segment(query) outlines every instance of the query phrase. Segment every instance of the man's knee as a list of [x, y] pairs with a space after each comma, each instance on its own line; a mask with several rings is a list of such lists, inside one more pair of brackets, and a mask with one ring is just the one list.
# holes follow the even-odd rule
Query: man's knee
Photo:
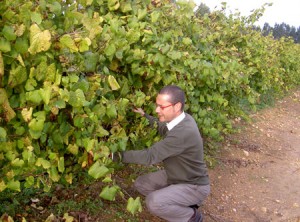
[[145, 201], [146, 203], [147, 208], [152, 214], [159, 215], [161, 210], [163, 210], [163, 205], [160, 198], [154, 193], [156, 192], [153, 192], [148, 195], [147, 196]]
[[144, 194], [145, 190], [143, 180], [139, 179], [141, 178], [139, 176], [135, 181], [133, 185], [134, 189], [138, 191], [139, 193]]

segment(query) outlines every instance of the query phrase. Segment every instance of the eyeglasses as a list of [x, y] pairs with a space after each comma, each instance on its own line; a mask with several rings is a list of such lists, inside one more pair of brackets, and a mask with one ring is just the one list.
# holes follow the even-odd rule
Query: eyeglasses
[[158, 107], [162, 110], [164, 110], [164, 109], [174, 105], [175, 104], [172, 104], [164, 106], [156, 104], [156, 107]]

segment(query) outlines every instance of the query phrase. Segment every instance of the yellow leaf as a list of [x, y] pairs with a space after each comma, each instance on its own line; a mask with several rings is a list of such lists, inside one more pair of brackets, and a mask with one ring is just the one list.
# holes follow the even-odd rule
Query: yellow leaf
[[28, 108], [24, 108], [22, 109], [21, 114], [23, 118], [26, 122], [30, 122], [32, 118], [32, 115], [33, 109], [31, 106], [28, 110]]
[[41, 31], [37, 24], [33, 24], [30, 28], [30, 46], [28, 50], [30, 53], [34, 55], [35, 54], [43, 51], [47, 51], [50, 48], [51, 44], [51, 35], [49, 30]]
[[6, 185], [4, 181], [1, 181], [0, 184], [0, 192], [1, 192], [6, 189]]
[[24, 68], [25, 66], [25, 65], [23, 60], [20, 54], [17, 56], [17, 59], [21, 64]]
[[120, 86], [116, 80], [114, 76], [110, 75], [108, 77], [108, 81], [110, 86], [112, 90], [117, 90], [121, 87]]
[[3, 75], [4, 77], [4, 64], [2, 54], [0, 51], [0, 81]]
[[16, 34], [18, 36], [22, 36], [26, 29], [26, 28], [24, 24], [22, 24], [16, 27], [15, 35]]

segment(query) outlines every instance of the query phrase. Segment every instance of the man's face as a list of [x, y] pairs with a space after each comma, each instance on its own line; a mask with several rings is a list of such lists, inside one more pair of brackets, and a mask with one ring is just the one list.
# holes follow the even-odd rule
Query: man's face
[[[170, 102], [169, 101], [169, 95], [165, 94], [158, 94], [158, 95], [156, 98], [156, 112], [158, 115], [159, 121], [162, 122], [169, 122], [173, 120], [175, 118], [181, 113], [179, 103], [175, 104], [173, 104]], [[179, 106], [179, 110], [178, 108]]]

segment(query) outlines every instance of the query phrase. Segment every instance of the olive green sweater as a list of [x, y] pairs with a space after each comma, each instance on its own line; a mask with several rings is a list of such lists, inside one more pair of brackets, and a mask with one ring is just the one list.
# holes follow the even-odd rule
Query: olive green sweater
[[203, 142], [196, 123], [194, 119], [187, 113], [185, 117], [182, 121], [169, 131], [165, 123], [161, 123], [155, 118], [149, 115], [145, 114], [145, 117], [149, 120], [151, 125], [157, 121], [159, 133], [163, 136], [162, 140], [156, 143], [149, 148], [142, 150], [132, 150], [123, 152], [122, 157], [123, 155], [122, 161], [125, 163], [131, 163], [147, 165], [158, 164], [156, 163], [163, 162], [168, 178], [168, 184], [175, 184], [184, 183], [200, 185], [209, 185], [209, 179], [206, 165], [203, 159]]

